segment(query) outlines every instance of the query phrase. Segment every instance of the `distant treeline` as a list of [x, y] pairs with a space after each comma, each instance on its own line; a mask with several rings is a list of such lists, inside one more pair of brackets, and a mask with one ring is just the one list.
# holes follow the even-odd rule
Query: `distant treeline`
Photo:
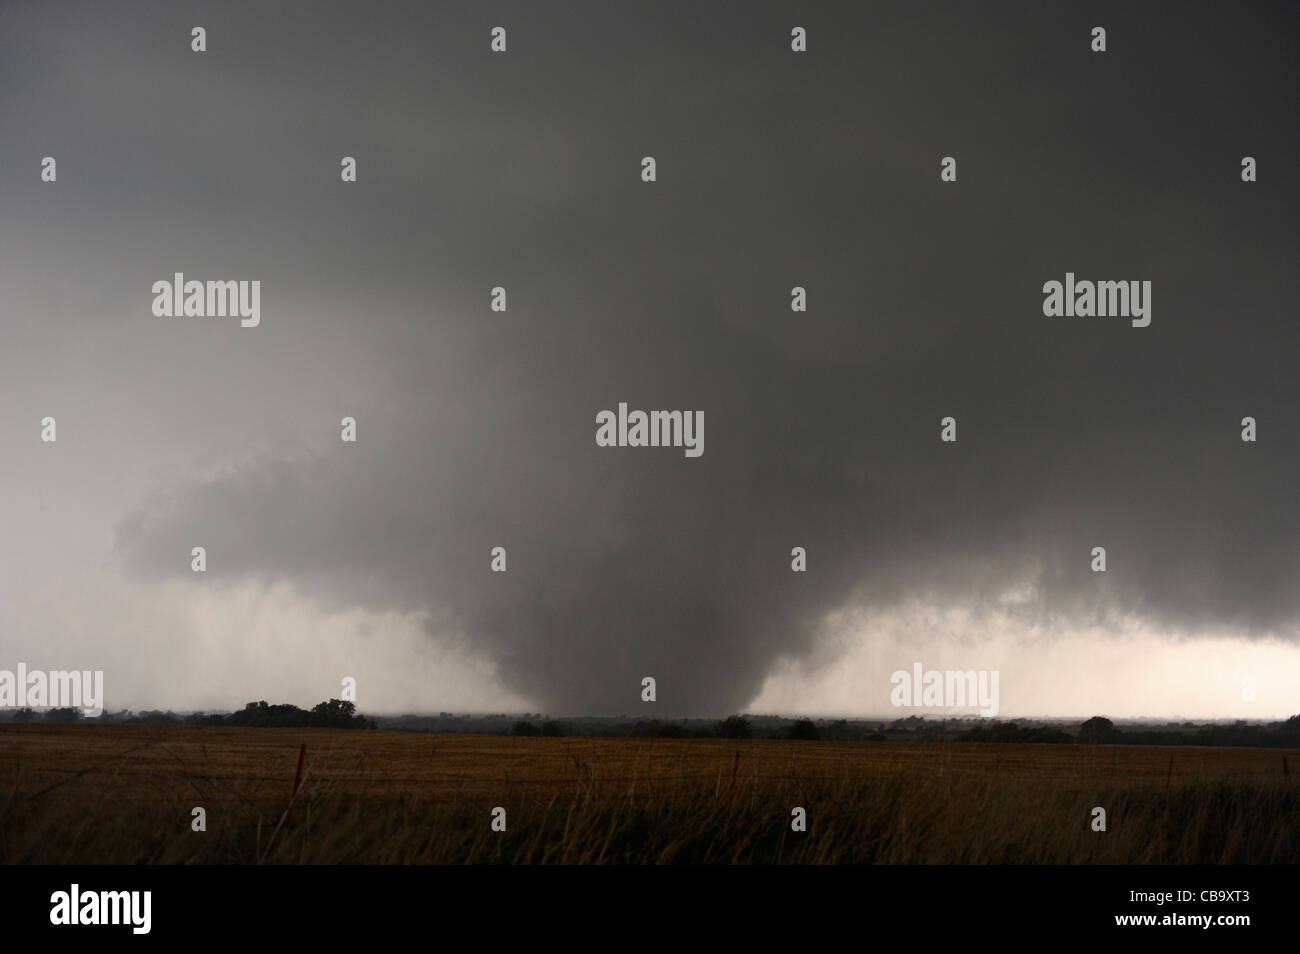
[[319, 727], [548, 737], [754, 739], [849, 741], [940, 741], [1024, 743], [1300, 747], [1300, 714], [1280, 722], [1219, 724], [1171, 723], [1161, 726], [1120, 728], [1100, 715], [1078, 724], [1019, 719], [1005, 722], [963, 719], [932, 721], [915, 715], [892, 722], [734, 715], [722, 720], [690, 719], [673, 720], [582, 717], [558, 720], [535, 714], [456, 715], [445, 711], [437, 716], [361, 716], [355, 712], [355, 703], [334, 699], [305, 710], [292, 705], [251, 702], [238, 712], [178, 714], [170, 711], [117, 712], [86, 719], [78, 709], [1, 709], [0, 722], [25, 722], [107, 724], [154, 724], [271, 727]]
[[719, 722], [643, 720], [605, 723], [600, 732], [582, 731], [586, 727], [546, 719], [539, 723], [516, 719], [509, 734], [520, 736], [598, 735], [639, 738], [749, 738], [846, 741], [944, 741], [1022, 743], [1300, 747], [1300, 714], [1285, 721], [1266, 724], [1196, 725], [1188, 722], [1175, 727], [1118, 729], [1105, 717], [1095, 717], [1073, 727], [1002, 721], [982, 724], [931, 722], [915, 717], [888, 723], [851, 723], [847, 720], [755, 720], [736, 714]]
[[269, 705], [266, 701], [250, 702], [241, 710], [231, 713], [191, 713], [183, 715], [162, 710], [106, 712], [96, 717], [85, 717], [79, 709], [67, 708], [38, 711], [28, 708], [0, 712], [0, 721], [21, 723], [150, 724], [252, 727], [319, 727], [357, 729], [372, 729], [376, 726], [372, 719], [356, 714], [354, 702], [335, 699], [319, 703], [309, 711], [290, 704]]
[[[1117, 728], [1108, 718], [1094, 717], [1081, 724], [1076, 741], [1087, 744], [1238, 746], [1261, 747], [1300, 747], [1300, 714], [1283, 721], [1261, 725], [1242, 722], [1229, 725], [1212, 724], [1198, 727], [1162, 728]], [[1038, 741], [1033, 739], [1026, 739], [1022, 741]]]
[[[644, 720], [620, 724], [624, 730], [617, 733], [618, 737], [641, 738], [745, 738], [818, 739], [822, 737], [814, 721], [806, 719], [798, 720], [779, 730], [756, 731], [751, 720], [737, 715], [718, 722], [692, 725], [672, 721]], [[516, 720], [509, 734], [517, 736], [548, 736], [555, 737], [579, 734], [574, 727], [554, 720], [545, 720], [538, 724], [523, 720]]]

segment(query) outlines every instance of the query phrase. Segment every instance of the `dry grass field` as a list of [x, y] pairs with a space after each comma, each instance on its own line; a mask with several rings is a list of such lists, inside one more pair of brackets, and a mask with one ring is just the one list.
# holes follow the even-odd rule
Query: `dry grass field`
[[[1300, 860], [1300, 750], [1082, 745], [531, 738], [329, 730], [202, 727], [0, 725], [0, 861], [7, 863], [676, 863], [1295, 863]], [[287, 819], [299, 753], [305, 742], [304, 780]], [[806, 808], [808, 831], [791, 831], [791, 809]], [[507, 809], [507, 832], [490, 830], [493, 807]], [[1093, 806], [1107, 810], [1107, 832], [1090, 829]], [[191, 831], [192, 808], [206, 809], [207, 831]]]

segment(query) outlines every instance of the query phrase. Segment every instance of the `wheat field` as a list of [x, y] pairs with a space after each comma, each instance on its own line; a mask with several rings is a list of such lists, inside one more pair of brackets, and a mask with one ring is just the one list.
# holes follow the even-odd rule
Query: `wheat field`
[[[1300, 786], [1291, 773], [1300, 762], [1300, 750], [1285, 749], [970, 743], [813, 742], [764, 740], [527, 738], [333, 730], [157, 726], [0, 725], [0, 859], [5, 863], [365, 863], [1072, 863], [1295, 863], [1300, 860]], [[792, 831], [792, 809], [806, 809], [807, 831]], [[1107, 831], [1092, 830], [1093, 808], [1105, 808]], [[492, 830], [492, 811], [506, 809], [506, 831]], [[193, 810], [203, 808], [207, 830], [192, 831]], [[300, 752], [302, 783], [293, 796]]]

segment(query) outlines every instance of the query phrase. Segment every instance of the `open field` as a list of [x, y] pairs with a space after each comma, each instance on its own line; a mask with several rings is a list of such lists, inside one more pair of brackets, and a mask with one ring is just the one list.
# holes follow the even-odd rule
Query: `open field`
[[[879, 743], [634, 739], [534, 738], [330, 730], [201, 727], [0, 725], [0, 860], [6, 863], [459, 863], [463, 862], [946, 863], [1297, 863], [1300, 859], [1300, 749], [1280, 749], [969, 743]], [[290, 826], [286, 817], [301, 743], [306, 743], [305, 771]], [[491, 831], [491, 811], [498, 805], [507, 809], [507, 832]], [[808, 831], [791, 831], [791, 809], [807, 809]], [[1107, 832], [1091, 831], [1092, 807], [1107, 810]], [[191, 831], [192, 808], [206, 809], [207, 831]]]

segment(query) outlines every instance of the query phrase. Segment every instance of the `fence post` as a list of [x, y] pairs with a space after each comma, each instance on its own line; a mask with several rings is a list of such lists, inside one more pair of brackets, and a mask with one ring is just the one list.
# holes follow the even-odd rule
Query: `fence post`
[[305, 742], [301, 744], [298, 760], [296, 774], [288, 810], [286, 821], [286, 827], [291, 827], [292, 823], [293, 811], [294, 802], [301, 783], [304, 765], [306, 747]]

